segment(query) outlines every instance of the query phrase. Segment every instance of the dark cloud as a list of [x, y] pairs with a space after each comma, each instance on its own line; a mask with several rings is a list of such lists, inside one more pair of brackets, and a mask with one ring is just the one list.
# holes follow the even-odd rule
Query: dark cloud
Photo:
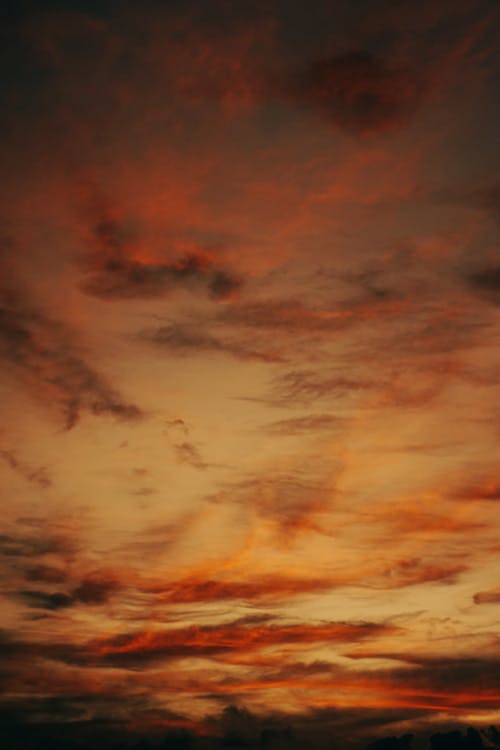
[[[131, 747], [146, 750], [158, 747], [158, 741], [169, 735], [169, 727], [178, 728], [191, 724], [185, 717], [160, 705], [156, 698], [145, 691], [140, 692], [107, 690], [83, 692], [76, 684], [72, 691], [63, 695], [56, 694], [44, 696], [26, 695], [2, 700], [0, 704], [0, 738], [4, 738], [6, 742], [3, 746], [9, 750], [91, 750], [106, 750]], [[140, 732], [147, 722], [153, 725], [157, 722], [162, 729], [151, 746], [151, 734]], [[176, 746], [165, 743], [161, 745], [163, 750]]]
[[418, 726], [419, 720], [426, 718], [427, 712], [423, 709], [406, 707], [402, 708], [391, 708], [383, 706], [379, 708], [338, 708], [332, 707], [313, 709], [302, 714], [293, 725], [297, 733], [308, 740], [308, 744], [312, 747], [327, 748], [331, 747], [331, 738], [338, 738], [345, 747], [363, 747], [377, 737], [382, 739], [389, 732], [398, 731], [402, 723], [410, 722]]
[[77, 587], [73, 590], [71, 595], [74, 601], [89, 605], [100, 604], [107, 602], [111, 594], [117, 589], [118, 585], [114, 579], [108, 578], [99, 578], [94, 576], [82, 580]]
[[393, 253], [388, 264], [386, 259], [373, 260], [359, 270], [338, 271], [334, 269], [324, 268], [317, 273], [323, 277], [330, 280], [337, 286], [346, 284], [355, 290], [356, 294], [353, 300], [348, 303], [350, 307], [362, 306], [361, 308], [370, 305], [377, 309], [376, 305], [399, 303], [403, 304], [409, 302], [408, 296], [410, 291], [407, 281], [402, 283], [401, 271], [407, 272], [414, 264], [416, 259], [414, 249], [409, 246], [405, 246], [398, 251]]
[[489, 675], [489, 679], [495, 676], [500, 669], [500, 661], [498, 657], [493, 655], [477, 656], [431, 655], [419, 652], [392, 650], [394, 651], [373, 650], [365, 651], [362, 647], [345, 655], [350, 658], [358, 660], [369, 659], [381, 659], [399, 662], [408, 666], [395, 668], [390, 674], [398, 675], [398, 681], [405, 681], [411, 673], [422, 676], [422, 680], [432, 680], [433, 673], [441, 675], [440, 682], [441, 687], [456, 680], [461, 687], [468, 681], [476, 681], [481, 674]]
[[173, 324], [162, 326], [156, 329], [142, 332], [140, 337], [178, 355], [194, 355], [204, 353], [216, 353], [229, 355], [244, 361], [251, 360], [273, 363], [283, 361], [281, 354], [277, 351], [270, 348], [259, 349], [250, 342], [234, 339], [218, 337], [203, 331], [198, 327]]
[[241, 285], [241, 279], [227, 269], [219, 268], [207, 251], [186, 253], [169, 262], [146, 260], [136, 237], [137, 228], [111, 219], [103, 219], [94, 228], [92, 239], [92, 248], [83, 259], [82, 266], [86, 276], [81, 288], [85, 293], [104, 299], [148, 299], [166, 296], [179, 287], [195, 290], [203, 287], [209, 296], [215, 299], [226, 299], [235, 293]]
[[32, 590], [19, 591], [18, 596], [30, 607], [51, 610], [56, 610], [69, 607], [73, 602], [72, 597], [66, 594], [60, 592], [48, 593], [42, 591]]
[[67, 577], [65, 570], [54, 566], [40, 564], [26, 568], [25, 572], [25, 576], [28, 581], [52, 583], [61, 583], [66, 581]]
[[427, 685], [438, 693], [442, 694], [444, 700], [448, 699], [450, 705], [490, 708], [494, 710], [497, 706], [494, 692], [500, 676], [500, 662], [497, 655], [480, 657], [440, 657], [416, 659], [416, 666], [414, 670], [401, 669], [393, 672], [395, 682], [401, 686], [410, 684], [419, 685]]
[[371, 135], [395, 130], [408, 123], [421, 106], [428, 84], [423, 71], [391, 63], [366, 51], [354, 51], [349, 53], [318, 60], [310, 65], [287, 90], [287, 95], [296, 105], [315, 112], [336, 127], [360, 135]]
[[4, 461], [12, 470], [18, 473], [29, 482], [38, 486], [43, 489], [46, 489], [52, 485], [52, 481], [47, 468], [43, 466], [41, 467], [34, 467], [18, 458], [15, 453], [9, 450], [0, 449], [0, 459]]
[[62, 415], [65, 427], [69, 429], [75, 425], [83, 411], [96, 415], [108, 415], [125, 420], [135, 420], [141, 417], [141, 412], [137, 406], [125, 402], [100, 373], [93, 369], [77, 351], [65, 327], [41, 312], [21, 303], [18, 296], [7, 292], [0, 297], [0, 358], [19, 375], [43, 403], [55, 403]]
[[[50, 610], [56, 610], [71, 607], [79, 604], [88, 605], [100, 605], [106, 603], [118, 586], [113, 579], [85, 578], [74, 588], [68, 592], [57, 591], [51, 592], [40, 590], [21, 590], [15, 596], [21, 598], [29, 607]], [[55, 576], [43, 575], [42, 580], [46, 582], [67, 582], [66, 577], [61, 575], [58, 581], [54, 580]], [[36, 579], [40, 581], [40, 576]]]
[[480, 294], [487, 300], [496, 305], [500, 305], [500, 265], [496, 265], [486, 268], [468, 273], [465, 278], [468, 284], [472, 290]]
[[42, 526], [34, 534], [4, 534], [0, 535], [0, 556], [7, 558], [34, 558], [46, 555], [59, 555], [64, 557], [72, 553], [74, 549], [74, 545], [66, 535], [56, 533], [46, 532]]
[[241, 285], [241, 280], [228, 272], [223, 270], [215, 270], [212, 276], [208, 286], [210, 294], [214, 299], [226, 299], [238, 290]]
[[[77, 540], [62, 524], [60, 530], [55, 523], [52, 528], [42, 519], [19, 519], [18, 524], [21, 528], [14, 528], [12, 533], [0, 535], [0, 559], [4, 568], [5, 580], [5, 593], [14, 598], [20, 600], [30, 608], [50, 610], [57, 610], [79, 605], [91, 606], [105, 604], [121, 586], [116, 576], [106, 570], [91, 569], [86, 572], [81, 570], [82, 559], [77, 569], [74, 564], [81, 550]], [[33, 530], [25, 530], [27, 525], [33, 526]]]

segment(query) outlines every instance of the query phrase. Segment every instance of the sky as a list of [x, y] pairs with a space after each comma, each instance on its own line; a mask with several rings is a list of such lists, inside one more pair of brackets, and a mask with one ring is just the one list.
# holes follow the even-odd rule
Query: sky
[[409, 732], [500, 723], [499, 535], [500, 357], [499, 8], [491, 0], [336, 0], [137, 2], [6, 2], [1, 9], [0, 359], [1, 615], [1, 717], [14, 727], [54, 727], [59, 731], [116, 730], [129, 737], [185, 728], [200, 737], [232, 730], [246, 736], [267, 722], [295, 727], [319, 743], [336, 736], [341, 746]]

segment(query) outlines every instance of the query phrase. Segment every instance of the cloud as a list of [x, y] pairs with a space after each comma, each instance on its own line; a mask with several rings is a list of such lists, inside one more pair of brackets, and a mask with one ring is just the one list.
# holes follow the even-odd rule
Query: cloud
[[344, 374], [342, 370], [338, 372], [323, 374], [315, 370], [305, 369], [291, 370], [275, 378], [272, 385], [270, 393], [264, 400], [277, 405], [305, 405], [324, 398], [335, 398], [344, 397], [351, 393], [363, 392], [373, 387], [374, 383], [370, 379], [353, 377]]
[[145, 725], [158, 726], [160, 737], [165, 740], [164, 748], [176, 747], [167, 744], [165, 734], [169, 734], [169, 728], [190, 727], [197, 724], [162, 705], [156, 698], [145, 691], [135, 692], [114, 686], [97, 688], [89, 683], [87, 692], [76, 682], [66, 694], [28, 695], [18, 696], [2, 699], [0, 706], [0, 714], [2, 725], [2, 735], [9, 748], [33, 747], [42, 750], [57, 748], [103, 749], [122, 745], [124, 738], [126, 747], [134, 738], [141, 741], [139, 746], [147, 750], [157, 746], [156, 741], [152, 747], [146, 738], [151, 738], [151, 729], [143, 734]]
[[70, 596], [60, 592], [48, 593], [42, 591], [32, 590], [25, 590], [19, 592], [18, 596], [30, 607], [51, 610], [56, 610], [69, 607], [73, 602]]
[[117, 588], [117, 584], [111, 580], [101, 580], [93, 578], [89, 578], [82, 581], [70, 593], [58, 592], [49, 592], [38, 590], [21, 590], [17, 596], [24, 600], [29, 607], [51, 610], [56, 610], [71, 607], [78, 604], [89, 605], [100, 605], [106, 603], [109, 599], [112, 592]]
[[182, 443], [174, 445], [174, 449], [176, 457], [179, 462], [193, 466], [194, 468], [203, 470], [207, 468], [208, 464], [204, 462], [198, 449], [191, 443], [186, 441]]
[[76, 349], [68, 332], [62, 324], [46, 316], [41, 312], [22, 303], [17, 295], [5, 291], [0, 297], [0, 358], [16, 373], [44, 404], [53, 402], [57, 407], [67, 429], [71, 429], [77, 422], [82, 412], [98, 415], [109, 415], [121, 420], [134, 421], [142, 416], [138, 407], [123, 400], [102, 375], [89, 365]]
[[264, 427], [265, 431], [274, 435], [281, 435], [285, 436], [321, 432], [338, 431], [346, 423], [343, 418], [329, 414], [311, 414], [305, 416], [275, 421], [269, 424]]
[[258, 348], [247, 342], [233, 338], [220, 338], [193, 326], [172, 324], [141, 332], [141, 338], [178, 355], [195, 355], [203, 353], [211, 353], [226, 354], [244, 361], [257, 361], [271, 363], [278, 363], [283, 361], [280, 352], [272, 348]]
[[[114, 747], [139, 747], [143, 750], [176, 750], [233, 748], [299, 750], [304, 747], [327, 750], [333, 746], [373, 750], [411, 750], [413, 735], [408, 733], [412, 720], [417, 729], [416, 745], [426, 750], [494, 750], [500, 747], [499, 731], [493, 726], [474, 729], [459, 721], [449, 722], [444, 716], [430, 723], [425, 711], [417, 709], [402, 709], [374, 708], [367, 710], [328, 708], [313, 708], [289, 715], [282, 711], [254, 713], [243, 705], [228, 704], [221, 712], [205, 717], [204, 721], [191, 721], [180, 713], [167, 710], [151, 695], [121, 695], [115, 691], [102, 695], [74, 691], [71, 695], [46, 698], [20, 698], [4, 702], [1, 718], [9, 748], [35, 747], [40, 750], [62, 747], [81, 750]], [[51, 722], [47, 718], [52, 712], [57, 718]], [[149, 731], [144, 730], [144, 721], [149, 721]]]
[[314, 473], [312, 466], [303, 466], [299, 464], [291, 467], [289, 471], [275, 471], [259, 475], [237, 483], [229, 484], [208, 499], [214, 502], [235, 502], [273, 525], [280, 538], [281, 542], [288, 543], [298, 534], [305, 532], [312, 532], [329, 536], [331, 533], [320, 518], [331, 510], [335, 494], [335, 480], [332, 475], [336, 468], [331, 465], [321, 469], [321, 477]]
[[39, 527], [35, 533], [31, 534], [4, 534], [0, 535], [0, 556], [7, 558], [34, 558], [46, 555], [57, 555], [66, 556], [72, 553], [74, 549], [74, 544], [65, 534], [45, 531], [43, 527]]
[[44, 582], [51, 583], [58, 583], [65, 582], [67, 577], [65, 570], [52, 565], [39, 564], [26, 568], [25, 572], [25, 576], [28, 581]]
[[359, 135], [373, 135], [396, 130], [407, 124], [420, 108], [428, 88], [428, 81], [423, 71], [389, 62], [364, 50], [360, 50], [316, 60], [288, 86], [285, 94], [295, 105], [314, 112], [339, 129]]
[[342, 331], [365, 320], [398, 316], [405, 310], [405, 299], [389, 292], [367, 292], [361, 297], [341, 301], [333, 305], [320, 305], [313, 307], [292, 299], [266, 299], [256, 302], [240, 303], [236, 302], [222, 309], [217, 315], [217, 320], [231, 325], [248, 327], [257, 330], [294, 334], [326, 333], [330, 334], [338, 331]]
[[[97, 569], [89, 564], [71, 526], [68, 528], [64, 521], [50, 524], [44, 519], [27, 518], [18, 520], [16, 527], [11, 533], [0, 535], [0, 559], [5, 571], [8, 575], [9, 587], [5, 589], [6, 595], [24, 602], [29, 608], [52, 610], [65, 609], [76, 605], [95, 606], [105, 604], [115, 592], [122, 588], [119, 577], [109, 570]], [[34, 528], [28, 530], [26, 526]]]
[[468, 273], [465, 278], [470, 288], [474, 291], [481, 295], [487, 300], [496, 305], [500, 305], [500, 265], [497, 265]]
[[278, 625], [256, 624], [245, 625], [240, 622], [235, 622], [220, 625], [182, 628], [159, 631], [142, 631], [135, 633], [125, 634], [88, 644], [88, 657], [96, 663], [107, 664], [129, 668], [163, 660], [200, 656], [209, 656], [218, 655], [221, 659], [225, 653], [232, 654], [258, 651], [281, 644], [294, 645], [324, 643], [351, 643], [389, 633], [394, 631], [393, 627], [374, 623], [329, 622], [318, 624]]
[[236, 600], [238, 599], [249, 602], [261, 601], [274, 602], [302, 596], [305, 594], [325, 591], [334, 587], [336, 582], [332, 579], [308, 577], [262, 576], [254, 579], [230, 580], [220, 580], [199, 576], [192, 576], [180, 579], [166, 586], [156, 587], [148, 590], [156, 592], [162, 602], [172, 604], [209, 601]]
[[[462, 563], [456, 564], [443, 563], [439, 559], [427, 561], [419, 558], [407, 558], [390, 564], [379, 581], [380, 588], [399, 588], [435, 582], [446, 584], [453, 584], [461, 574], [467, 570], [468, 566]], [[377, 587], [377, 578], [368, 584]]]
[[18, 458], [12, 451], [0, 449], [0, 458], [14, 471], [18, 473], [29, 482], [38, 486], [42, 489], [48, 489], [52, 484], [52, 480], [46, 467], [34, 467]]
[[455, 500], [496, 502], [500, 500], [500, 481], [496, 475], [490, 476], [486, 475], [475, 479], [461, 487], [459, 487], [450, 493]]
[[475, 604], [493, 604], [500, 603], [500, 588], [496, 588], [485, 591], [479, 592], [474, 595], [473, 600]]
[[71, 595], [74, 601], [90, 605], [94, 605], [102, 604], [108, 601], [110, 596], [118, 587], [118, 583], [114, 579], [92, 576], [83, 579], [73, 591]]
[[217, 316], [218, 320], [232, 324], [257, 329], [276, 331], [282, 331], [286, 333], [303, 333], [341, 329], [352, 322], [352, 318], [356, 317], [356, 311], [346, 309], [341, 306], [329, 308], [317, 308], [309, 307], [295, 300], [284, 299], [280, 300], [267, 299], [257, 302], [242, 304], [233, 304], [223, 309]]
[[443, 200], [479, 209], [491, 214], [498, 219], [500, 219], [500, 182], [496, 181], [478, 185], [455, 187], [448, 187], [436, 192], [436, 197]]
[[[188, 626], [158, 630], [144, 629], [107, 636], [84, 642], [44, 643], [33, 641], [23, 641], [6, 632], [0, 642], [0, 654], [13, 665], [32, 664], [33, 659], [46, 659], [63, 664], [106, 669], [124, 668], [128, 670], [147, 669], [158, 663], [196, 657], [214, 658], [221, 663], [228, 659], [230, 663], [246, 655], [255, 655], [277, 646], [286, 645], [287, 649], [311, 646], [324, 643], [351, 644], [395, 633], [398, 629], [393, 626], [374, 622], [331, 622], [292, 624], [270, 624], [267, 616], [253, 616], [216, 625]], [[50, 609], [64, 608], [66, 604], [55, 599], [43, 602], [45, 607]]]
[[181, 254], [176, 259], [167, 261], [150, 259], [148, 249], [142, 247], [136, 236], [137, 230], [113, 219], [103, 218], [94, 228], [91, 240], [91, 250], [83, 257], [82, 265], [85, 275], [81, 288], [86, 294], [108, 300], [133, 299], [152, 299], [167, 296], [179, 287], [195, 290], [203, 288], [210, 297], [216, 300], [227, 299], [237, 292], [241, 285], [241, 279], [227, 269], [221, 268], [215, 263], [209, 251], [202, 249]]

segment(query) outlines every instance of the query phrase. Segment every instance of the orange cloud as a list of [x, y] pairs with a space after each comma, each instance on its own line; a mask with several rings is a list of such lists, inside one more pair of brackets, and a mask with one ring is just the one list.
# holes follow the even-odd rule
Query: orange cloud
[[477, 481], [466, 485], [452, 493], [452, 498], [459, 500], [496, 502], [500, 500], [500, 481], [495, 477], [486, 477]]
[[369, 637], [395, 632], [397, 628], [373, 623], [348, 623], [338, 622], [315, 625], [304, 624], [292, 625], [241, 624], [237, 622], [224, 625], [182, 628], [159, 631], [144, 631], [134, 634], [124, 634], [89, 644], [89, 657], [101, 662], [117, 663], [123, 666], [132, 665], [136, 662], [146, 663], [152, 660], [206, 656], [228, 653], [257, 651], [282, 644], [293, 645], [309, 645], [328, 642], [340, 643], [357, 641]]
[[183, 578], [167, 586], [165, 591], [158, 589], [161, 602], [176, 604], [180, 603], [224, 600], [226, 599], [259, 600], [285, 599], [313, 592], [325, 591], [335, 586], [334, 579], [297, 578], [275, 577], [269, 576], [252, 580], [228, 581], [197, 577]]

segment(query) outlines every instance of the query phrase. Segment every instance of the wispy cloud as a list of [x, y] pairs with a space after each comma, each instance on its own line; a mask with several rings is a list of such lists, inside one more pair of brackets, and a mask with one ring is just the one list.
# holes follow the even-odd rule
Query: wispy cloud
[[213, 335], [192, 325], [184, 325], [172, 324], [161, 326], [155, 329], [142, 331], [140, 336], [143, 340], [148, 341], [167, 351], [185, 356], [209, 353], [229, 355], [243, 361], [250, 360], [273, 363], [283, 362], [283, 357], [279, 350], [265, 347], [261, 349], [252, 342], [242, 341], [235, 337], [228, 337]]
[[125, 420], [133, 421], [142, 417], [141, 410], [136, 405], [126, 402], [108, 382], [105, 376], [89, 364], [73, 342], [70, 334], [62, 324], [22, 301], [17, 293], [4, 292], [1, 299], [0, 316], [0, 356], [13, 373], [19, 375], [26, 385], [42, 403], [53, 402], [61, 416], [66, 429], [73, 428], [82, 413], [87, 412], [96, 415], [106, 415]]
[[181, 463], [190, 465], [197, 469], [206, 469], [208, 465], [203, 459], [197, 447], [190, 442], [184, 441], [184, 442], [174, 445], [174, 450], [177, 460]]
[[342, 370], [328, 372], [305, 369], [291, 370], [283, 374], [278, 375], [274, 380], [269, 395], [266, 400], [277, 405], [307, 405], [322, 399], [333, 399], [355, 393], [362, 392], [373, 388], [375, 384], [370, 378], [353, 376]]
[[46, 489], [52, 485], [52, 481], [48, 468], [43, 466], [35, 467], [18, 458], [16, 454], [10, 450], [0, 449], [0, 459], [4, 461], [11, 469], [22, 476], [29, 482], [38, 486], [43, 489]]
[[319, 413], [321, 414], [311, 414], [300, 417], [280, 420], [267, 424], [264, 429], [271, 434], [287, 436], [290, 435], [313, 434], [320, 432], [336, 432], [345, 428], [345, 419], [341, 417], [330, 414]]
[[136, 664], [146, 664], [152, 660], [183, 658], [196, 655], [201, 656], [229, 653], [258, 651], [280, 644], [309, 644], [329, 642], [349, 643], [392, 631], [390, 627], [373, 623], [334, 623], [287, 625], [247, 625], [236, 622], [221, 625], [174, 629], [161, 632], [142, 632], [131, 634], [123, 634], [113, 638], [89, 644], [89, 658], [94, 659], [98, 662], [132, 667]]

